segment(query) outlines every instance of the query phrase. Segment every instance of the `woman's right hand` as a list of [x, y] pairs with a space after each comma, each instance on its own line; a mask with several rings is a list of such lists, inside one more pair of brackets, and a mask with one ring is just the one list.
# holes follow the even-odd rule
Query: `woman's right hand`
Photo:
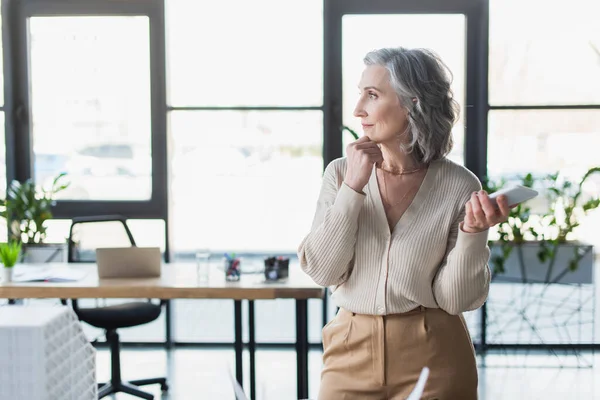
[[383, 162], [382, 153], [378, 145], [374, 142], [370, 140], [368, 136], [363, 136], [354, 142], [348, 145], [346, 150], [347, 154], [347, 168], [344, 183], [357, 192], [362, 192], [369, 180], [372, 172], [373, 164]]

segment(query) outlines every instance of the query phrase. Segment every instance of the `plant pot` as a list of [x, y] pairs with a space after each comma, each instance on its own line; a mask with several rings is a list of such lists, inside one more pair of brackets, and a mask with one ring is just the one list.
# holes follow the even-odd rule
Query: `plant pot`
[[44, 243], [40, 244], [23, 244], [22, 257], [21, 261], [24, 263], [46, 263], [55, 262], [59, 263], [63, 262], [67, 262], [67, 255], [68, 247], [66, 243]]
[[2, 270], [2, 280], [4, 283], [11, 282], [12, 282], [13, 274], [14, 267], [3, 267]]
[[[585, 284], [593, 284], [593, 246], [576, 242], [568, 242], [557, 246], [555, 255], [553, 259], [542, 262], [538, 259], [538, 253], [540, 249], [540, 243], [532, 241], [519, 244], [513, 244], [513, 248], [504, 265], [504, 272], [494, 274], [493, 279], [496, 282], [533, 283]], [[501, 254], [500, 242], [490, 243], [491, 257]], [[579, 259], [576, 270], [570, 270], [569, 265], [575, 258], [577, 253]], [[494, 270], [494, 264], [490, 261], [490, 268]]]

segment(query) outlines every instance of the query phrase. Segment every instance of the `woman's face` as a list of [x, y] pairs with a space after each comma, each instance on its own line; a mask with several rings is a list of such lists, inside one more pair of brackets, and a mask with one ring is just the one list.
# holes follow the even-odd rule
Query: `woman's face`
[[383, 143], [393, 141], [397, 142], [399, 135], [405, 131], [407, 126], [407, 112], [402, 105], [396, 93], [390, 83], [389, 73], [386, 68], [378, 65], [371, 65], [366, 67], [363, 73], [359, 84], [360, 96], [354, 111], [354, 116], [360, 118], [364, 133], [367, 136], [373, 141], [379, 143]]

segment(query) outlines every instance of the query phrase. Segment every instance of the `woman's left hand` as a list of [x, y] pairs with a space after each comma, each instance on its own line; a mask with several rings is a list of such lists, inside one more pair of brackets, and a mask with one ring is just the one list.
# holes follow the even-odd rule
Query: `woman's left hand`
[[464, 220], [461, 227], [464, 232], [471, 233], [477, 233], [482, 232], [499, 223], [506, 221], [510, 212], [510, 208], [504, 195], [497, 198], [498, 209], [495, 207], [485, 191], [481, 190], [472, 194], [470, 200], [465, 204], [466, 211]]

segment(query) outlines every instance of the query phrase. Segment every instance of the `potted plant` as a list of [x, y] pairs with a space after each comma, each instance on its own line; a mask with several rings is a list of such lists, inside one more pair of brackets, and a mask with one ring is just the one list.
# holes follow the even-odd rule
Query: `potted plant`
[[56, 260], [57, 256], [66, 254], [65, 244], [54, 245], [45, 243], [46, 235], [46, 229], [45, 222], [53, 217], [51, 208], [55, 203], [54, 196], [68, 187], [70, 183], [64, 182], [65, 172], [55, 177], [49, 189], [39, 187], [30, 179], [22, 183], [18, 181], [12, 181], [7, 191], [6, 199], [0, 200], [0, 216], [6, 219], [9, 230], [9, 240], [23, 243], [23, 262], [44, 262]]
[[[583, 217], [600, 204], [598, 197], [584, 198], [583, 186], [589, 177], [600, 170], [596, 167], [588, 170], [579, 181], [572, 181], [558, 174], [535, 178], [531, 173], [519, 178], [521, 185], [540, 189], [543, 195], [512, 208], [507, 221], [497, 226], [497, 238], [489, 243], [491, 251], [490, 266], [493, 272], [489, 295], [486, 304], [485, 322], [486, 342], [498, 346], [542, 345], [547, 347], [555, 345], [571, 349], [577, 356], [579, 351], [568, 346], [585, 343], [594, 343], [595, 305], [593, 274], [593, 246], [575, 240], [574, 231]], [[504, 180], [497, 182], [484, 182], [484, 188], [489, 192], [494, 192], [505, 184]]]
[[[520, 184], [527, 187], [532, 187], [539, 183], [545, 193], [545, 207], [533, 213], [530, 203], [521, 204], [511, 210], [508, 220], [497, 227], [498, 240], [490, 241], [491, 255], [490, 261], [496, 281], [552, 283], [592, 283], [593, 257], [593, 246], [573, 240], [573, 231], [580, 223], [580, 219], [600, 205], [599, 197], [583, 200], [583, 185], [592, 174], [600, 172], [600, 168], [595, 167], [588, 170], [578, 183], [562, 178], [558, 173], [550, 175], [537, 181], [531, 173], [522, 177]], [[494, 192], [504, 185], [506, 181], [502, 180], [496, 183], [488, 181], [483, 185], [489, 193]]]
[[7, 243], [0, 243], [0, 262], [4, 265], [3, 270], [3, 282], [12, 282], [13, 268], [17, 262], [21, 253], [21, 242], [12, 241]]

